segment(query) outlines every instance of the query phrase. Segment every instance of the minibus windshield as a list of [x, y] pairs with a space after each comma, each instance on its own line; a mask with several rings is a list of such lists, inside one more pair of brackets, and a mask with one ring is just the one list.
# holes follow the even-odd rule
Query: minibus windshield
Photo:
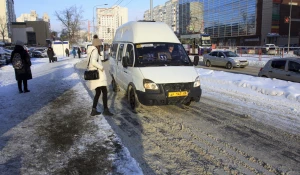
[[135, 44], [136, 56], [135, 67], [143, 67], [162, 66], [191, 66], [193, 65], [190, 60], [182, 45], [177, 43], [141, 43], [139, 44]]

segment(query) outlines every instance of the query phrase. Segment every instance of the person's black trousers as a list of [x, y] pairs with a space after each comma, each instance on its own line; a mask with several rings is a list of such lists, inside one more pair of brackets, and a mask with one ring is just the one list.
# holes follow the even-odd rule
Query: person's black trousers
[[22, 81], [23, 83], [24, 91], [27, 91], [28, 89], [27, 84], [27, 80], [18, 80], [18, 87], [19, 91], [22, 91]]
[[107, 93], [107, 87], [105, 86], [100, 86], [102, 87], [98, 87], [95, 89], [96, 93], [93, 101], [93, 108], [96, 108], [99, 98], [101, 94], [101, 90], [103, 94], [102, 97], [104, 109], [107, 109], [108, 107], [107, 102], [108, 100], [107, 95], [108, 91]]

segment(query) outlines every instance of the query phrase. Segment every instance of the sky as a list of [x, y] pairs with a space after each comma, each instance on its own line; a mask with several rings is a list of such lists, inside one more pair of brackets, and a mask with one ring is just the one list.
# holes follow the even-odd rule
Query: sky
[[[128, 20], [133, 21], [143, 19], [143, 15], [146, 10], [150, 9], [150, 0], [100, 0], [102, 1], [96, 0], [25, 0], [27, 1], [21, 0], [15, 0], [15, 8], [16, 18], [18, 18], [21, 14], [25, 13], [29, 14], [31, 10], [35, 10], [41, 18], [45, 12], [49, 15], [51, 24], [51, 29], [60, 33], [61, 29], [61, 24], [54, 15], [56, 11], [62, 11], [67, 8], [75, 5], [78, 7], [82, 7], [83, 13], [83, 20], [90, 20], [92, 25], [93, 17], [93, 10], [95, 5], [99, 8], [109, 8], [114, 5], [118, 5], [122, 7], [128, 7]], [[153, 0], [153, 7], [165, 3], [166, 1]], [[87, 28], [88, 23], [84, 23], [86, 24], [81, 27]], [[105, 5], [102, 4], [109, 4]]]
[[[93, 123], [98, 126], [90, 133], [81, 135], [79, 141], [74, 143], [68, 151], [56, 155], [47, 157], [48, 163], [46, 167], [49, 166], [54, 170], [61, 168], [79, 154], [75, 151], [84, 152], [88, 149], [88, 146], [94, 143], [102, 145], [109, 149], [113, 143], [107, 140], [117, 140], [122, 144], [120, 140], [107, 121], [102, 115], [93, 118], [89, 116], [90, 108], [92, 101], [91, 97], [82, 83], [82, 76], [78, 72], [74, 70], [75, 65], [82, 61], [86, 61], [86, 59], [59, 57], [58, 62], [48, 63], [48, 58], [32, 58], [32, 70], [34, 77], [29, 83], [30, 93], [22, 94], [18, 94], [14, 71], [12, 65], [7, 65], [0, 67], [0, 146], [0, 164], [4, 165], [8, 165], [18, 160], [18, 156], [22, 155], [22, 171], [30, 171], [26, 174], [47, 174], [36, 158], [48, 156], [47, 152], [43, 152], [47, 147], [44, 142], [36, 142], [40, 139], [36, 134], [36, 130], [48, 124], [48, 120], [53, 122], [54, 119], [60, 118], [65, 121], [68, 113], [67, 111], [78, 111], [78, 109], [83, 109], [80, 113], [87, 123]], [[217, 93], [219, 99], [231, 99], [230, 103], [239, 106], [245, 106], [253, 111], [247, 111], [253, 118], [261, 122], [295, 134], [300, 134], [300, 84], [276, 79], [271, 79], [231, 73], [200, 68], [195, 68], [201, 79], [202, 97], [209, 98]], [[138, 163], [131, 156], [127, 148], [123, 145], [123, 149], [121, 158], [112, 156], [118, 172], [122, 174], [138, 175], [142, 173]], [[266, 60], [260, 61], [255, 57], [248, 57], [253, 65], [262, 65], [266, 63]], [[266, 116], [255, 116], [256, 110], [262, 110], [269, 111], [270, 115]], [[61, 101], [69, 101], [73, 103], [59, 107]], [[111, 110], [118, 116], [117, 109]], [[45, 89], [45, 79], [49, 82]], [[33, 165], [41, 166], [33, 170]], [[16, 166], [12, 166], [5, 170], [10, 170]], [[37, 147], [35, 151], [32, 152], [32, 147]], [[99, 143], [102, 139], [106, 142]], [[23, 111], [16, 113], [13, 111]], [[272, 115], [274, 113], [282, 115]], [[68, 97], [73, 99], [68, 100]]]

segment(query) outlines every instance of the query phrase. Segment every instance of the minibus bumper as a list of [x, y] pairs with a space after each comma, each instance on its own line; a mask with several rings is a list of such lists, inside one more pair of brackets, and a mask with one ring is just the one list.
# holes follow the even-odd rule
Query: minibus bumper
[[169, 105], [182, 103], [186, 103], [192, 101], [199, 102], [202, 94], [202, 90], [200, 86], [198, 87], [194, 87], [190, 89], [187, 96], [179, 97], [168, 97], [168, 92], [163, 91], [165, 90], [159, 92], [151, 91], [141, 92], [143, 91], [136, 91], [137, 95], [138, 98], [140, 103], [147, 106], [158, 105]]

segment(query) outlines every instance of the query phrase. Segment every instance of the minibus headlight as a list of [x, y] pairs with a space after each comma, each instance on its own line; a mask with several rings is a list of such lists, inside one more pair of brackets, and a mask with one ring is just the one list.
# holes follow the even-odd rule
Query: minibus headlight
[[199, 76], [195, 79], [194, 86], [195, 87], [201, 86], [200, 85], [200, 77]]
[[152, 81], [147, 79], [144, 79], [143, 82], [144, 88], [150, 90], [158, 90], [159, 89], [157, 85]]

